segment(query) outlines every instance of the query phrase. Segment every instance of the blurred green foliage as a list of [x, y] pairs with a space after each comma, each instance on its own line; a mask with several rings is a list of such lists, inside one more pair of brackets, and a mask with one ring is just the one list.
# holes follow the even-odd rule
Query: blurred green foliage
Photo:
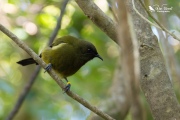
[[[58, 34], [58, 37], [65, 35], [72, 35], [89, 41], [93, 43], [104, 60], [103, 62], [98, 59], [94, 59], [81, 68], [76, 74], [68, 78], [71, 82], [72, 85], [71, 90], [78, 94], [96, 106], [103, 101], [106, 97], [113, 78], [113, 76], [119, 54], [119, 46], [111, 40], [85, 16], [74, 1], [71, 1], [67, 6], [62, 23], [62, 27]], [[0, 9], [0, 15], [1, 23], [9, 29], [31, 48], [37, 53], [40, 53], [41, 51], [46, 45], [52, 32], [55, 27], [59, 13], [59, 9], [62, 3], [62, 0], [23, 0], [19, 1], [11, 0], [6, 1], [2, 0], [0, 3], [2, 7]], [[90, 115], [90, 111], [78, 103], [67, 96], [48, 74], [41, 70], [31, 90], [15, 119], [16, 120], [85, 120]], [[21, 49], [5, 35], [0, 31], [0, 40], [0, 81], [0, 119], [5, 119], [14, 106], [17, 99], [35, 69], [36, 65], [33, 65], [25, 67], [19, 66], [16, 62], [22, 59], [29, 57], [29, 55]], [[141, 98], [147, 111], [147, 115], [148, 120], [152, 120], [152, 117], [144, 97]], [[105, 0], [104, 0], [105, 4], [100, 8], [111, 17], [108, 5]], [[127, 120], [131, 119], [128, 115]]]
[[[80, 38], [88, 40], [94, 44], [97, 48], [99, 53], [103, 58], [103, 62], [97, 59], [92, 60], [83, 67], [74, 75], [68, 78], [71, 82], [72, 85], [71, 90], [77, 93], [81, 96], [95, 105], [98, 105], [99, 101], [106, 97], [108, 89], [111, 83], [118, 55], [118, 46], [113, 42], [87, 18], [73, 0], [67, 6], [62, 23], [62, 27], [58, 34], [58, 37], [69, 34]], [[40, 53], [41, 51], [46, 45], [52, 32], [55, 27], [60, 11], [60, 7], [63, 1], [47, 1], [43, 0], [39, 1], [32, 0], [28, 1], [29, 0], [18, 1], [10, 0], [8, 2], [3, 0], [2, 4], [8, 8], [1, 8], [4, 15], [1, 15], [3, 24], [15, 34], [37, 53]], [[45, 70], [42, 70], [38, 77], [19, 112], [15, 118], [15, 120], [54, 120], [58, 119], [65, 120], [85, 120], [90, 113], [91, 112], [81, 105], [67, 96], [48, 74], [43, 72]], [[21, 49], [4, 34], [1, 33], [0, 44], [1, 49], [0, 54], [1, 55], [0, 68], [0, 119], [5, 119], [14, 105], [18, 97], [35, 69], [36, 65], [33, 65], [25, 67], [19, 66], [16, 62], [22, 59], [29, 57], [29, 55]], [[3, 9], [9, 9], [7, 11]]]

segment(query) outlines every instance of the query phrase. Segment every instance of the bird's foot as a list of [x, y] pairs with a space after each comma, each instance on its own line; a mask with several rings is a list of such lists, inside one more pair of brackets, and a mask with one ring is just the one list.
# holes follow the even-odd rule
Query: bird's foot
[[46, 67], [44, 73], [52, 69], [52, 64], [50, 62]]
[[69, 91], [71, 86], [70, 82], [67, 82], [67, 84], [65, 88], [64, 89], [64, 93], [68, 92]]

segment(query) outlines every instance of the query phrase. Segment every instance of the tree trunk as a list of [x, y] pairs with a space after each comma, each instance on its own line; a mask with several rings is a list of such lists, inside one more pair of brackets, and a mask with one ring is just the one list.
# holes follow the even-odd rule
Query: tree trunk
[[[180, 106], [175, 95], [173, 88], [166, 69], [164, 59], [161, 51], [159, 47], [157, 38], [153, 33], [149, 24], [138, 15], [133, 9], [131, 0], [128, 0], [127, 4], [130, 12], [132, 16], [136, 34], [137, 38], [139, 42], [140, 62], [141, 66], [141, 78], [140, 82], [142, 91], [143, 91], [149, 105], [151, 109], [152, 114], [155, 120], [180, 120]], [[135, 5], [138, 10], [141, 14], [147, 18], [147, 15], [145, 11], [141, 5], [138, 0], [136, 2], [135, 0]]]

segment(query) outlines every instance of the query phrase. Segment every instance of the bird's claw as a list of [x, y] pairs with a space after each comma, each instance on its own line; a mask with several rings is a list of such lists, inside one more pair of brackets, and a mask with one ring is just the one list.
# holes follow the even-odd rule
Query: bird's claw
[[44, 73], [52, 69], [52, 64], [50, 62], [46, 67]]
[[70, 82], [67, 82], [67, 84], [65, 88], [64, 89], [64, 93], [68, 92], [69, 91], [71, 86]]

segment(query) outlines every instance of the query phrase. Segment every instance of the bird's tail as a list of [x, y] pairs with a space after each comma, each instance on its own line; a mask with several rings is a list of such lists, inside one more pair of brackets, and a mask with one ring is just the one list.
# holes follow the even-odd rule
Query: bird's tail
[[28, 59], [23, 59], [23, 60], [16, 62], [19, 64], [23, 66], [24, 66], [32, 64], [37, 64], [35, 65], [39, 64], [32, 58], [26, 58]]

